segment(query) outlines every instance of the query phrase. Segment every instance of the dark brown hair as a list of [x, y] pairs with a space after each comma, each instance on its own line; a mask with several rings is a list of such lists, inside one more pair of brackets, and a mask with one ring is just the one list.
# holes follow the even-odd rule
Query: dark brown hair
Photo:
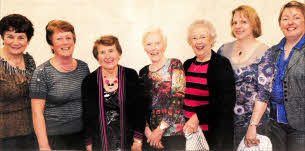
[[95, 58], [98, 60], [98, 45], [110, 46], [115, 45], [116, 49], [121, 56], [122, 52], [122, 51], [118, 38], [112, 35], [105, 35], [107, 36], [102, 36], [99, 38], [94, 42], [93, 51], [92, 51]]
[[33, 35], [34, 31], [33, 25], [31, 21], [29, 19], [22, 15], [18, 14], [11, 14], [4, 17], [0, 20], [0, 33], [3, 40], [4, 35], [6, 31], [14, 31], [17, 33], [25, 33], [27, 37], [28, 41], [30, 41]]

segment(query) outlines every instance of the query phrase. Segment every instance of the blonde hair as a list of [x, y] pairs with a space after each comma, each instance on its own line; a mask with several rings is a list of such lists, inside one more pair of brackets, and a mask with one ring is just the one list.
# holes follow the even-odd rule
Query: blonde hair
[[[252, 33], [255, 38], [260, 37], [262, 33], [261, 26], [261, 22], [259, 17], [255, 9], [247, 5], [241, 5], [232, 11], [231, 26], [232, 28], [233, 22], [233, 18], [235, 14], [235, 13], [239, 12], [249, 19], [251, 25], [253, 29]], [[234, 38], [235, 36], [232, 30], [231, 33]]]
[[156, 33], [160, 34], [160, 35], [162, 39], [162, 41], [164, 45], [164, 49], [166, 49], [167, 45], [167, 38], [164, 34], [160, 27], [149, 27], [144, 33], [142, 37], [142, 44], [144, 47], [145, 43], [145, 42], [149, 34]]
[[188, 28], [188, 33], [187, 40], [190, 45], [191, 35], [191, 33], [194, 28], [202, 27], [206, 27], [207, 28], [212, 39], [212, 46], [213, 46], [216, 40], [216, 30], [212, 23], [209, 22], [209, 21], [202, 19], [198, 20], [195, 20]]

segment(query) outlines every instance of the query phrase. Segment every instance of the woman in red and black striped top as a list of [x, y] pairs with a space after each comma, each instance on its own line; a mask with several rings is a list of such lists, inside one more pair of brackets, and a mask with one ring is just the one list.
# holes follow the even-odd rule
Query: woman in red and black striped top
[[184, 111], [187, 121], [184, 127], [184, 132], [192, 133], [197, 131], [198, 126], [200, 126], [204, 133], [211, 150], [224, 151], [233, 151], [233, 109], [235, 102], [235, 94], [234, 75], [230, 61], [226, 58], [215, 53], [212, 49], [216, 36], [216, 32], [212, 24], [204, 20], [197, 20], [189, 26], [188, 41], [196, 56], [192, 59], [188, 59], [184, 64], [184, 68], [186, 76], [186, 89], [184, 103]]

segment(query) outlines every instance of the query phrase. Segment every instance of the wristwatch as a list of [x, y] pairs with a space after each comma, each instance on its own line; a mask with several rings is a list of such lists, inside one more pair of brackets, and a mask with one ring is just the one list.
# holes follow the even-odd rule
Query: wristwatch
[[159, 127], [160, 127], [161, 130], [165, 130], [167, 128], [165, 124], [161, 123]]

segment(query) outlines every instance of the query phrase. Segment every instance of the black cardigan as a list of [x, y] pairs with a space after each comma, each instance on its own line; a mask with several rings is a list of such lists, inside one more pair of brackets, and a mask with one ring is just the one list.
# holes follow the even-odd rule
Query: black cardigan
[[[223, 151], [233, 151], [233, 133], [234, 135], [233, 126], [233, 118], [234, 112], [233, 112], [236, 99], [235, 92], [235, 88], [234, 73], [231, 65], [229, 60], [221, 55], [217, 54], [212, 50], [212, 55], [210, 60], [208, 69], [207, 73], [208, 77], [207, 80], [209, 92], [210, 93], [209, 100], [209, 106], [208, 111], [200, 111], [196, 113], [200, 121], [205, 115], [203, 114], [208, 114], [208, 120], [209, 130], [206, 134], [207, 140], [212, 150]], [[186, 72], [193, 62], [195, 62], [196, 58], [195, 57], [184, 62], [184, 69]]]
[[[140, 85], [137, 72], [133, 69], [123, 67], [125, 72], [124, 71], [125, 81], [125, 91], [126, 105], [125, 109], [126, 113], [125, 126], [128, 132], [124, 135], [127, 135], [125, 146], [130, 147], [132, 145], [134, 133], [133, 132], [134, 130], [143, 134], [145, 126], [144, 115], [144, 109], [142, 103], [141, 96], [139, 95], [143, 89]], [[84, 133], [84, 137], [87, 138], [91, 137], [92, 141], [93, 149], [96, 150], [101, 150], [100, 141], [100, 135], [101, 133], [99, 128], [100, 124], [99, 117], [99, 91], [98, 93], [99, 88], [97, 80], [97, 69], [83, 80], [82, 87], [83, 111], [84, 126], [85, 128]], [[125, 149], [131, 149], [127, 148]]]

